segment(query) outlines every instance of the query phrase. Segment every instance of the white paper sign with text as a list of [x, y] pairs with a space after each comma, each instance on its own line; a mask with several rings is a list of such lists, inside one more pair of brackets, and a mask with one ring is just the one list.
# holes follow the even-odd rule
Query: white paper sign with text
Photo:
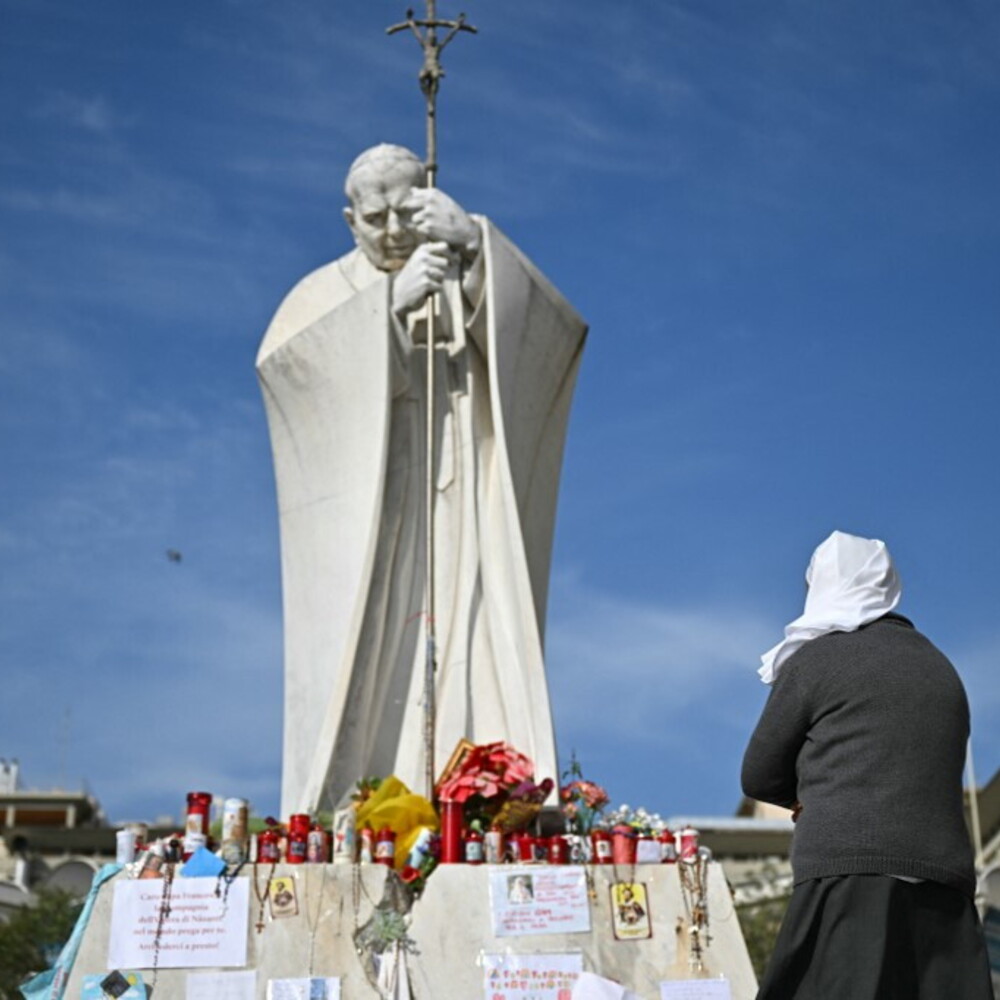
[[[152, 968], [155, 962], [159, 968], [241, 967], [247, 962], [248, 878], [237, 878], [229, 885], [226, 900], [216, 896], [217, 878], [175, 878], [167, 887], [162, 879], [120, 879], [115, 882], [107, 968]], [[169, 914], [161, 921], [161, 912], [165, 899], [169, 902]]]
[[583, 958], [581, 953], [564, 954], [483, 954], [482, 961], [485, 976], [484, 987], [485, 1000], [571, 1000], [574, 985], [582, 972]]
[[255, 1000], [257, 975], [253, 970], [243, 972], [224, 972], [189, 974], [186, 980], [185, 1000]]
[[493, 931], [496, 936], [573, 933], [584, 933], [590, 930], [590, 911], [584, 867], [575, 865], [541, 866], [494, 866], [490, 872], [490, 888]]

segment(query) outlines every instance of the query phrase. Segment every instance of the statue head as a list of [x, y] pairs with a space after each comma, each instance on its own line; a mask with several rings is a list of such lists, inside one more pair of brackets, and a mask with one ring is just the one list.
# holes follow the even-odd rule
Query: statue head
[[412, 226], [411, 211], [408, 202], [412, 188], [425, 186], [425, 165], [413, 152], [401, 146], [381, 144], [364, 151], [352, 164], [346, 178], [345, 191], [349, 204], [344, 210], [344, 216], [359, 247], [377, 268], [387, 271], [397, 270], [404, 264], [420, 241], [420, 236]]

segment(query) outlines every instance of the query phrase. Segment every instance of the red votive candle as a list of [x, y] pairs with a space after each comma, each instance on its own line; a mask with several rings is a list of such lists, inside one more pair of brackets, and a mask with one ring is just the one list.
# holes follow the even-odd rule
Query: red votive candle
[[306, 862], [310, 821], [309, 814], [293, 814], [290, 818], [288, 828], [288, 835], [287, 862], [291, 864], [298, 864]]
[[569, 864], [569, 846], [565, 837], [560, 835], [555, 835], [550, 838], [549, 843], [548, 860], [550, 864]]
[[590, 835], [592, 847], [592, 864], [613, 864], [612, 840], [611, 835], [608, 831], [602, 829], [592, 830]]
[[621, 825], [612, 829], [612, 859], [614, 864], [634, 864], [636, 860], [636, 836], [633, 830], [627, 826]]
[[441, 863], [458, 863], [462, 861], [462, 826], [463, 812], [461, 803], [451, 801], [441, 802]]

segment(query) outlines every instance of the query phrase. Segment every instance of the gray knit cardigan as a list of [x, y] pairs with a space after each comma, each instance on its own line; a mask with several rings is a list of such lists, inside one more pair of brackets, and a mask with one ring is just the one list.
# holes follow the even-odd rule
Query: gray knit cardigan
[[746, 752], [742, 770], [743, 791], [749, 797], [787, 807], [803, 804], [793, 837], [792, 860], [795, 883], [829, 876], [867, 874], [908, 876], [940, 882], [973, 896], [975, 886], [971, 846], [964, 821], [962, 779], [969, 728], [969, 709], [963, 685], [950, 661], [904, 617], [891, 613], [852, 633], [831, 633], [806, 643], [783, 664]]

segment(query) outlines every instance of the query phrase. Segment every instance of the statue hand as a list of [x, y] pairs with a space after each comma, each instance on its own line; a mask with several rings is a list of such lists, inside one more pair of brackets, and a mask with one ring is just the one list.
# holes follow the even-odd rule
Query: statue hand
[[421, 243], [394, 277], [392, 293], [392, 308], [399, 315], [420, 306], [430, 293], [441, 289], [444, 276], [452, 262], [447, 242], [440, 242]]
[[412, 219], [414, 227], [428, 240], [445, 242], [466, 256], [473, 256], [480, 250], [480, 229], [467, 212], [449, 196], [437, 188], [413, 188], [408, 202], [414, 213]]

